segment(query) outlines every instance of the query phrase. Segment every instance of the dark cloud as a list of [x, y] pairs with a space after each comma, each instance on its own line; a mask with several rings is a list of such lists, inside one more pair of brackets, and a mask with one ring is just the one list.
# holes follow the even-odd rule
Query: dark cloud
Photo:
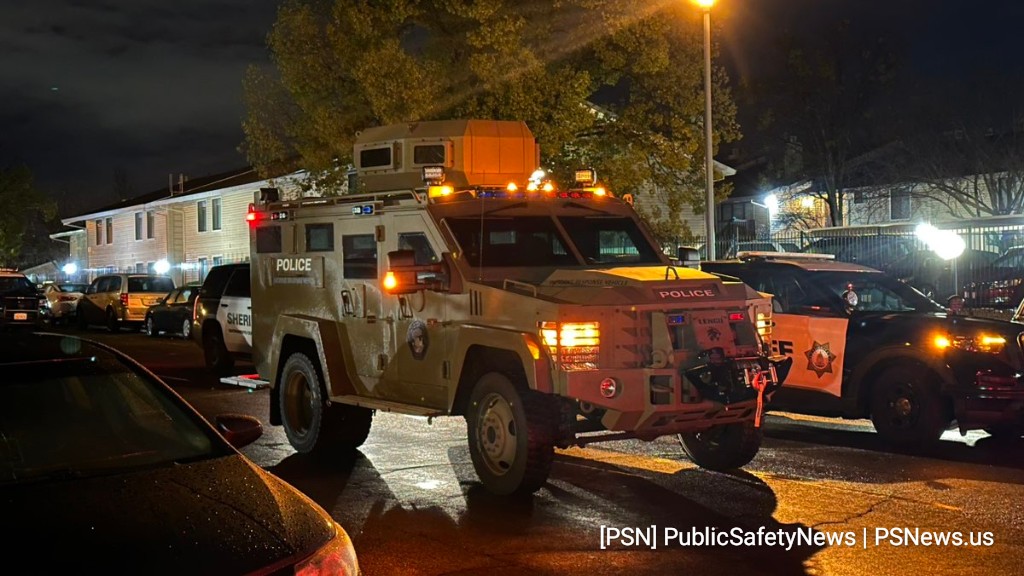
[[174, 2], [147, 0], [38, 0], [0, 4], [0, 163], [24, 162], [30, 165], [40, 186], [77, 201], [61, 200], [69, 205], [109, 202], [115, 169], [122, 169], [140, 193], [165, 184], [168, 174], [184, 173], [194, 177], [233, 169], [245, 163], [237, 148], [242, 139], [242, 80], [246, 66], [268, 62], [265, 38], [274, 20], [278, 2], [266, 0], [181, 0]]

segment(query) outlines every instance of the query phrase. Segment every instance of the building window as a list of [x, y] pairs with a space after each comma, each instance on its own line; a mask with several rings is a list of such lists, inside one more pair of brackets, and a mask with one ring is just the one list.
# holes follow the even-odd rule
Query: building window
[[898, 220], [909, 220], [911, 216], [911, 200], [909, 188], [904, 187], [890, 190], [890, 219], [895, 221]]
[[212, 259], [212, 266], [218, 266], [222, 264], [223, 264], [223, 257], [221, 256], [214, 256]]
[[156, 274], [155, 267], [155, 262], [148, 262], [146, 267], [146, 271], [147, 273], [152, 275]]
[[142, 212], [134, 212], [135, 230], [135, 240], [142, 240], [143, 236], [143, 216]]
[[95, 220], [95, 245], [99, 246], [102, 244], [102, 240], [103, 220]]
[[198, 263], [199, 277], [201, 280], [205, 278], [208, 271], [208, 263], [207, 258], [203, 257], [198, 259]]
[[197, 204], [197, 216], [198, 226], [197, 228], [198, 232], [203, 232], [207, 231], [207, 208], [206, 201], [198, 201]]
[[146, 271], [146, 267], [145, 263], [141, 262], [137, 262], [136, 264], [135, 262], [135, 270], [134, 268], [135, 273], [143, 273]]
[[146, 237], [149, 239], [153, 239], [155, 236], [155, 212], [152, 210], [148, 210], [146, 213]]
[[334, 228], [333, 223], [324, 223], [322, 224], [307, 224], [305, 228], [306, 251], [316, 252], [334, 251]]
[[106, 218], [105, 222], [106, 236], [106, 244], [113, 244], [113, 229], [112, 218]]
[[221, 198], [216, 198], [211, 200], [212, 222], [212, 230], [221, 230]]

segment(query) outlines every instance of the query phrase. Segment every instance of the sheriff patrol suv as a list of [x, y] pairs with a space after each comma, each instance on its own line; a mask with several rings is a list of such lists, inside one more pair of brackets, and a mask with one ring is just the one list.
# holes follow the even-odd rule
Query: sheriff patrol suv
[[[785, 376], [785, 359], [770, 360], [758, 330], [770, 326], [771, 300], [740, 282], [671, 265], [631, 207], [598, 186], [591, 171], [580, 171], [580, 187], [562, 190], [533, 171], [539, 160], [534, 139], [524, 123], [468, 120], [418, 123], [369, 129], [359, 135], [355, 148], [359, 194], [281, 202], [273, 190], [262, 191], [250, 211], [254, 362], [261, 377], [271, 382], [270, 423], [283, 425], [290, 443], [300, 453], [337, 454], [365, 441], [375, 409], [425, 416], [460, 415], [467, 419], [470, 453], [478, 476], [489, 490], [501, 494], [533, 492], [546, 482], [555, 448], [606, 440], [680, 435], [684, 449], [700, 466], [722, 470], [746, 465], [758, 452], [760, 411]], [[577, 413], [581, 404], [600, 417], [600, 429]]]
[[772, 348], [795, 361], [784, 388], [773, 399], [772, 409], [827, 416], [871, 418], [878, 432], [895, 445], [919, 446], [934, 442], [954, 421], [961, 432], [983, 428], [996, 435], [1020, 436], [1024, 429], [1024, 324], [956, 315], [894, 277], [863, 265], [835, 261], [830, 255], [742, 252], [737, 260], [702, 263], [702, 270], [741, 279], [757, 290], [772, 294], [775, 308]]
[[226, 375], [233, 369], [236, 359], [247, 360], [251, 358], [251, 340], [250, 263], [229, 263], [212, 267], [201, 285], [193, 307], [191, 338], [203, 348], [206, 366], [221, 376]]

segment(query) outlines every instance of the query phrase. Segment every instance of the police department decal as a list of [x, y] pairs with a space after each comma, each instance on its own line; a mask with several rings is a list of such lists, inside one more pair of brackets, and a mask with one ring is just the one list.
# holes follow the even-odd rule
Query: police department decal
[[832, 373], [832, 362], [838, 357], [831, 352], [829, 342], [821, 343], [814, 341], [811, 349], [804, 352], [808, 360], [807, 370], [813, 370], [820, 379], [825, 373]]

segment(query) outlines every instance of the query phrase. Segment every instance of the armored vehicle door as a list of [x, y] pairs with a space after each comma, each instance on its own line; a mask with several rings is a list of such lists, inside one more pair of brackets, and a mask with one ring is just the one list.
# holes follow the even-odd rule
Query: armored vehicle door
[[345, 221], [340, 227], [341, 235], [342, 270], [339, 295], [340, 299], [339, 308], [357, 374], [368, 380], [366, 384], [372, 390], [376, 388], [375, 384], [382, 376], [387, 364], [390, 350], [393, 346], [389, 339], [390, 333], [387, 323], [382, 321], [381, 296], [379, 278], [381, 274], [380, 253], [377, 228], [381, 221], [375, 215]]
[[[398, 382], [392, 387], [404, 402], [445, 409], [448, 402], [448, 383], [443, 372], [448, 355], [445, 331], [448, 297], [444, 294], [426, 290], [412, 294], [385, 296], [385, 311], [394, 328], [393, 342], [396, 346], [393, 355], [398, 366]], [[417, 266], [440, 262], [443, 244], [424, 214], [419, 214], [396, 215], [389, 231], [388, 245], [399, 250], [414, 250]]]

